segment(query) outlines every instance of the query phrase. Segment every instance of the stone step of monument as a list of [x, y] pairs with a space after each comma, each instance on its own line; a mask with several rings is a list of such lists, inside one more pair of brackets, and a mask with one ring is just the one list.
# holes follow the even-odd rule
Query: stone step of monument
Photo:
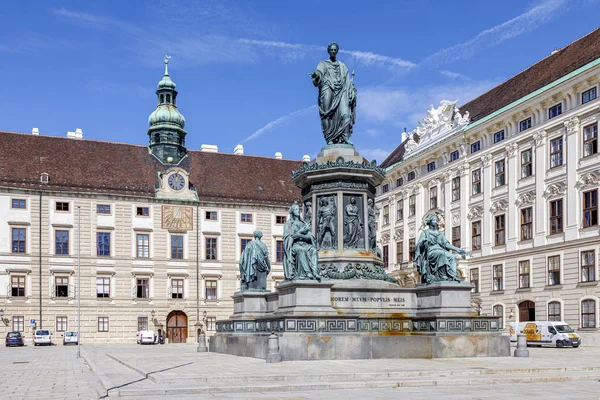
[[[207, 384], [199, 384], [193, 381], [191, 386], [181, 387], [175, 387], [164, 382], [160, 384], [146, 385], [142, 387], [124, 388], [111, 393], [111, 397], [115, 395], [122, 397], [198, 395], [237, 393], [297, 392], [316, 390], [365, 389], [412, 387], [500, 385], [536, 383], [600, 381], [600, 373], [599, 369], [569, 371], [567, 367], [559, 371], [525, 372], [521, 368], [514, 373], [495, 374], [483, 373], [475, 373], [463, 376], [454, 374], [449, 371], [445, 374], [441, 372], [434, 376], [428, 374], [402, 378], [341, 380], [311, 380], [311, 376], [305, 376], [303, 381], [275, 381], [263, 382], [239, 381], [237, 377], [232, 376], [226, 381], [212, 380]], [[182, 381], [177, 381], [180, 386]]]

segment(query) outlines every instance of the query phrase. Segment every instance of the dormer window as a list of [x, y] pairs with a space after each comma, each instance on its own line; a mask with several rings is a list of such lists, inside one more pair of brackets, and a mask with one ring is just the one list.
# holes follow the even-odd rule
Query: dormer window
[[49, 184], [49, 174], [47, 173], [42, 173], [40, 179], [41, 183], [47, 184], [48, 182]]
[[495, 133], [493, 137], [495, 143], [499, 142], [505, 139], [504, 129], [500, 131]]
[[560, 103], [550, 108], [549, 109], [549, 119], [553, 118], [561, 114], [562, 114], [562, 104]]
[[407, 175], [407, 180], [410, 181], [414, 180], [416, 176], [415, 172], [414, 171], [410, 171]]
[[427, 164], [427, 171], [430, 172], [434, 171], [436, 168], [435, 161], [433, 161]]

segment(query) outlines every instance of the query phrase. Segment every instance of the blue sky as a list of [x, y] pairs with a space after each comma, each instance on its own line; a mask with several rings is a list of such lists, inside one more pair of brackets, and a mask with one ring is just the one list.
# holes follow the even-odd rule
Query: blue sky
[[354, 72], [358, 96], [357, 122], [351, 139], [364, 157], [381, 161], [398, 145], [403, 128], [413, 129], [431, 103], [437, 106], [442, 99], [468, 101], [576, 39], [597, 28], [600, 2], [591, 0], [503, 1], [436, 1], [428, 0], [386, 1], [188, 1], [184, 0], [98, 1], [40, 1], [6, 2], [2, 7], [3, 28], [0, 33], [0, 59], [3, 94], [0, 98], [0, 130], [27, 132], [38, 126], [42, 135], [62, 135], [81, 127], [86, 138], [147, 145], [147, 118], [156, 106], [154, 90], [163, 73], [165, 53], [172, 56], [169, 71], [179, 90], [178, 105], [187, 122], [187, 148], [199, 149], [202, 143], [219, 145], [219, 151], [232, 152], [235, 145], [243, 142], [246, 154], [272, 156], [279, 150], [285, 158], [300, 159], [305, 153], [314, 156], [324, 144], [316, 107], [317, 93], [308, 76], [320, 60], [327, 58], [326, 45], [337, 40], [341, 49], [339, 57]]

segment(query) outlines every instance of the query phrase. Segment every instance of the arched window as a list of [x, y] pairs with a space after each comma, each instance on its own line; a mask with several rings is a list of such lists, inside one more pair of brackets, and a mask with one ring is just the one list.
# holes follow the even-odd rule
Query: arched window
[[167, 93], [166, 98], [167, 103], [171, 103], [171, 96], [172, 95], [168, 94]]
[[156, 143], [160, 143], [161, 140], [160, 135], [161, 134], [155, 134], [154, 137], [154, 142]]
[[499, 317], [500, 319], [500, 328], [503, 329], [504, 327], [504, 321], [503, 317], [504, 311], [504, 307], [501, 305], [494, 305], [492, 310], [493, 316]]
[[581, 301], [581, 328], [594, 328], [597, 326], [596, 321], [596, 301], [591, 299]]
[[164, 96], [162, 93], [160, 96], [160, 104], [164, 103]]
[[548, 303], [548, 320], [551, 321], [561, 321], [561, 306], [560, 302], [556, 301], [551, 301], [553, 302]]

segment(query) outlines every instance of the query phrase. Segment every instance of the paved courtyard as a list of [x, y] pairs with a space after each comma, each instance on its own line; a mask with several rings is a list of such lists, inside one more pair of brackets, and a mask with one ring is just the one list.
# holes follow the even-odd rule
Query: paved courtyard
[[203, 399], [386, 399], [394, 398], [469, 399], [543, 398], [548, 399], [600, 399], [600, 348], [556, 349], [530, 348], [531, 357], [527, 359], [509, 358], [478, 358], [435, 360], [397, 360], [303, 361], [267, 364], [262, 360], [208, 353], [197, 353], [193, 345], [92, 345], [82, 346], [82, 359], [76, 359], [76, 347], [34, 347], [30, 345], [23, 348], [0, 348], [0, 399], [88, 399], [107, 398], [148, 399], [164, 398]]

